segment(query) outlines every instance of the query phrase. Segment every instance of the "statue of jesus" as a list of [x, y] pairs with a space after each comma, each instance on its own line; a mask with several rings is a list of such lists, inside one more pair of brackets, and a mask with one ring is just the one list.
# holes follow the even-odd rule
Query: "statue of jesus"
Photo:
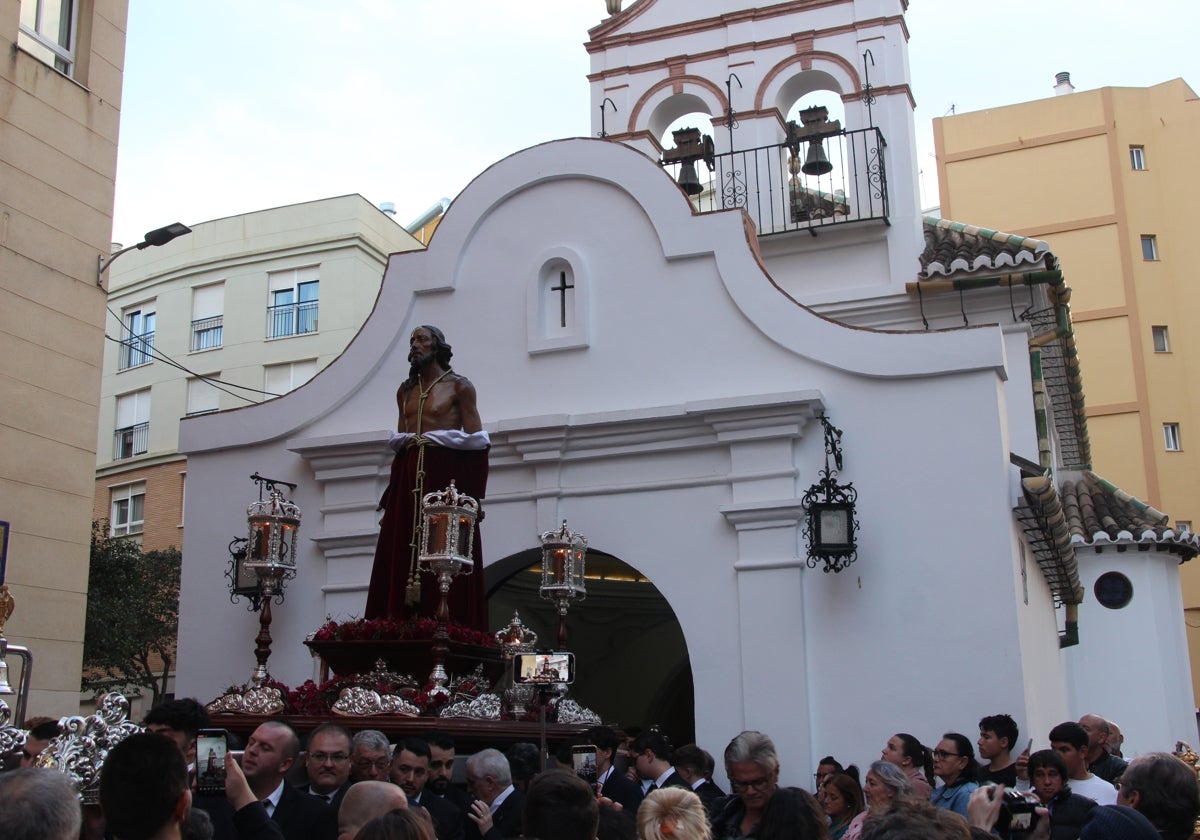
[[[390, 446], [396, 451], [387, 488], [379, 504], [383, 514], [364, 615], [366, 619], [432, 617], [436, 611], [440, 594], [431, 576], [424, 583], [416, 567], [422, 499], [425, 494], [445, 489], [453, 479], [457, 490], [481, 501], [486, 491], [490, 440], [480, 421], [473, 384], [450, 367], [452, 351], [441, 330], [427, 325], [416, 328], [410, 336], [409, 377], [397, 389], [398, 432], [391, 435]], [[477, 524], [473, 551], [474, 571], [455, 580], [449, 594], [451, 620], [483, 632], [487, 629], [486, 597], [484, 591], [481, 547]]]

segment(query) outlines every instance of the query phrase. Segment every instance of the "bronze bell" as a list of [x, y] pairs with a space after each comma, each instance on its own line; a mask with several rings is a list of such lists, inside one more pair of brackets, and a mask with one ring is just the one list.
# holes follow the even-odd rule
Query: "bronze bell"
[[699, 180], [694, 161], [685, 161], [681, 164], [677, 182], [684, 192], [690, 196], [699, 195], [704, 190]]
[[800, 170], [807, 175], [818, 176], [830, 173], [833, 168], [824, 151], [822, 142], [818, 139], [810, 140], [805, 163]]

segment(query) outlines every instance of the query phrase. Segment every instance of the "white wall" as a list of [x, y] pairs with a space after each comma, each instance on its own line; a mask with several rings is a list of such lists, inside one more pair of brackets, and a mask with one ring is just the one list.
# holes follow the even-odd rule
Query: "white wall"
[[[693, 663], [700, 742], [718, 746], [742, 728], [762, 728], [778, 739], [794, 783], [803, 783], [809, 758], [831, 751], [867, 762], [891, 733], [905, 728], [931, 740], [950, 727], [970, 733], [979, 715], [1003, 708], [1022, 715], [1024, 701], [1015, 590], [1003, 339], [996, 327], [935, 334], [889, 335], [838, 326], [789, 301], [757, 264], [738, 213], [695, 217], [667, 175], [635, 151], [599, 141], [566, 141], [526, 150], [483, 173], [455, 203], [426, 252], [393, 256], [376, 311], [347, 351], [308, 385], [269, 404], [185, 420], [181, 440], [190, 458], [178, 691], [205, 697], [250, 674], [256, 621], [224, 595], [225, 544], [242, 530], [252, 471], [300, 483], [295, 498], [303, 510], [299, 575], [275, 615], [273, 673], [292, 685], [310, 676], [312, 664], [300, 642], [330, 612], [351, 612], [362, 603], [373, 545], [375, 500], [387, 476], [386, 430], [395, 422], [394, 390], [406, 370], [407, 335], [421, 322], [442, 326], [454, 348], [456, 367], [478, 386], [480, 410], [495, 441], [483, 543], [487, 563], [528, 547], [564, 517], [596, 545], [634, 565], [659, 587], [680, 619]], [[840, 576], [807, 569], [803, 560], [796, 502], [824, 463], [820, 426], [812, 416], [824, 408], [844, 433], [845, 473], [860, 491], [860, 560]], [[589, 340], [583, 349], [530, 353], [525, 290], [546, 251], [563, 244], [578, 254], [590, 296]], [[996, 662], [979, 659], [975, 630], [982, 625], [1004, 640]]]

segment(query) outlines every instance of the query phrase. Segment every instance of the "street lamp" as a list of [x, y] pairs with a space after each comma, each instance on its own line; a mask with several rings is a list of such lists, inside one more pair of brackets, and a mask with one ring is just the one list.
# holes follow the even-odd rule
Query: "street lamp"
[[181, 223], [177, 222], [160, 228], [152, 230], [146, 233], [142, 242], [121, 249], [111, 254], [107, 258], [102, 254], [98, 256], [96, 282], [97, 287], [102, 287], [103, 274], [119, 256], [131, 250], [143, 250], [149, 247], [163, 246], [178, 237], [192, 232], [190, 228]]

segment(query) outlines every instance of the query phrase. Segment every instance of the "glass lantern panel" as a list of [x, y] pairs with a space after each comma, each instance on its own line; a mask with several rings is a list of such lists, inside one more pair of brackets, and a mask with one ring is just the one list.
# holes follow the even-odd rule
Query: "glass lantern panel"
[[270, 545], [270, 521], [252, 521], [251, 526], [248, 556], [252, 560], [265, 560], [269, 557]]
[[458, 520], [457, 537], [455, 552], [459, 557], [466, 557], [470, 555], [471, 551], [472, 523], [469, 517], [460, 516]]
[[426, 546], [428, 554], [445, 554], [447, 546], [447, 515], [443, 513], [432, 513], [426, 515]]
[[848, 510], [839, 508], [821, 510], [819, 516], [819, 540], [823, 544], [845, 545], [849, 540]]

